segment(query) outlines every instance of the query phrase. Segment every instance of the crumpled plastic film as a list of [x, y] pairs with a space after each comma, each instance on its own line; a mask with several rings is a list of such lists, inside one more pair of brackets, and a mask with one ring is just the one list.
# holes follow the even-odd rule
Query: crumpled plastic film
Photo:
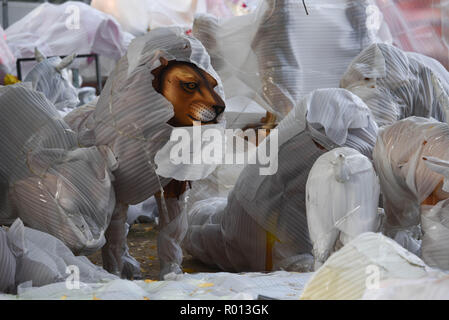
[[[310, 236], [313, 246], [313, 255], [315, 259], [315, 269], [325, 262], [329, 255], [362, 233], [371, 231], [375, 232], [380, 231], [380, 216], [377, 209], [379, 198], [380, 188], [377, 176], [370, 160], [352, 148], [337, 148], [326, 153], [317, 159], [309, 173], [306, 186], [306, 202], [307, 218]], [[323, 194], [329, 195], [324, 202]]]
[[[341, 131], [348, 131], [341, 136], [347, 137], [343, 145], [353, 140], [354, 135], [360, 138], [354, 148], [361, 150], [373, 150], [377, 128], [367, 106], [356, 96], [343, 89], [319, 89], [306, 96], [281, 122], [277, 128], [279, 132], [279, 149], [277, 153], [278, 170], [271, 175], [260, 175], [260, 164], [248, 164], [243, 170], [225, 203], [223, 199], [204, 200], [195, 204], [189, 214], [189, 230], [184, 243], [189, 252], [206, 263], [216, 265], [224, 270], [237, 271], [261, 271], [270, 268], [281, 268], [282, 261], [298, 268], [294, 271], [306, 271], [298, 264], [286, 259], [296, 256], [298, 260], [310, 266], [310, 260], [305, 256], [313, 251], [309, 235], [306, 212], [305, 186], [310, 170], [315, 162], [326, 150], [321, 149], [317, 144], [330, 151], [340, 145], [326, 135], [324, 128], [320, 126], [320, 122], [335, 113], [334, 117], [341, 112], [352, 115], [351, 117], [343, 117], [345, 123], [341, 127]], [[322, 108], [323, 105], [328, 107], [322, 118], [317, 117], [314, 129], [306, 120], [308, 111], [312, 113], [314, 108]], [[353, 119], [361, 119], [364, 115], [369, 120], [362, 122], [361, 128], [350, 128], [349, 123], [356, 123]], [[261, 143], [269, 144], [272, 133]], [[328, 194], [323, 194], [323, 198], [329, 198]], [[352, 112], [343, 112], [346, 108]], [[271, 259], [271, 263], [266, 262]]]
[[442, 200], [434, 206], [422, 206], [421, 225], [423, 234], [422, 239], [422, 246], [421, 250], [423, 259], [429, 266], [438, 268], [444, 270], [449, 270], [449, 251], [448, 247], [449, 243], [449, 207], [448, 209], [449, 200]]
[[306, 9], [301, 1], [291, 0], [266, 0], [260, 4], [256, 11], [248, 15], [219, 20], [209, 15], [199, 15], [194, 22], [193, 34], [201, 40], [211, 55], [212, 62], [223, 82], [227, 98], [238, 96], [247, 96], [282, 118], [299, 102], [302, 96], [316, 89], [337, 87], [341, 76], [352, 59], [368, 45], [378, 40], [378, 31], [386, 26], [380, 21], [378, 27], [367, 29], [367, 6], [375, 6], [373, 1], [332, 0], [306, 1]]
[[75, 131], [78, 137], [78, 145], [82, 147], [90, 147], [95, 145], [95, 122], [93, 116], [92, 116], [95, 111], [97, 100], [95, 100], [90, 103], [86, 105], [77, 108], [73, 110], [64, 116], [64, 120], [71, 129]]
[[[449, 126], [436, 120], [417, 117], [409, 117], [392, 125], [381, 128], [373, 154], [375, 167], [380, 179], [381, 191], [383, 195], [386, 217], [384, 233], [394, 238], [398, 232], [407, 232], [411, 238], [420, 239], [421, 222], [425, 219], [432, 219], [433, 213], [429, 212], [427, 217], [423, 217], [421, 205], [433, 192], [439, 184], [444, 181], [445, 176], [432, 169], [426, 162], [430, 159], [435, 158], [448, 161], [449, 157]], [[435, 237], [439, 234], [437, 226], [429, 227], [430, 220], [426, 220], [427, 237], [433, 237], [431, 233], [436, 232]], [[442, 210], [441, 215], [437, 220], [444, 219], [437, 223], [444, 222], [446, 216]], [[407, 234], [401, 236], [407, 238]], [[414, 250], [408, 246], [408, 250]]]
[[3, 228], [0, 228], [0, 292], [8, 292], [6, 293], [14, 292], [15, 288], [15, 282], [16, 266], [17, 264], [16, 259], [9, 245], [7, 233]]
[[340, 81], [340, 86], [349, 90], [362, 98], [371, 110], [379, 126], [391, 124], [398, 120], [411, 116], [432, 117], [443, 122], [447, 121], [449, 114], [449, 73], [435, 60], [416, 53], [409, 53], [390, 45], [378, 43], [370, 46], [361, 52], [351, 63]]
[[401, 1], [391, 0], [375, 0], [383, 16], [385, 22], [388, 24], [392, 43], [397, 47], [405, 51], [411, 51], [426, 55], [438, 60], [446, 67], [449, 67], [447, 23], [448, 23], [448, 3], [443, 0], [434, 0], [430, 1], [422, 0]]
[[30, 227], [50, 234], [61, 240], [72, 250], [77, 253], [88, 253], [99, 249], [104, 243], [104, 232], [108, 225], [115, 205], [115, 199], [110, 170], [114, 165], [107, 155], [111, 152], [105, 147], [78, 148], [75, 134], [64, 122], [56, 109], [41, 93], [30, 89], [23, 85], [0, 86], [0, 107], [4, 116], [1, 121], [0, 140], [2, 146], [0, 170], [2, 190], [0, 205], [0, 223], [11, 224], [18, 216]]
[[379, 288], [381, 281], [392, 278], [403, 279], [417, 279], [428, 275], [431, 270], [422, 260], [402, 247], [393, 240], [379, 233], [366, 232], [360, 235], [331, 256], [322, 267], [315, 272], [306, 285], [300, 299], [307, 300], [311, 299], [328, 300], [348, 300], [361, 299], [366, 290]]
[[62, 59], [58, 57], [53, 57], [55, 58], [46, 59], [35, 65], [25, 78], [24, 81], [33, 83], [33, 89], [43, 93], [49, 101], [53, 103], [58, 110], [71, 109], [75, 108], [79, 102], [77, 90], [70, 82], [68, 73], [65, 68], [59, 71], [55, 69], [61, 63]]
[[[113, 73], [109, 78], [96, 106], [94, 116], [96, 124], [95, 131], [96, 145], [108, 145], [116, 156], [119, 166], [114, 175], [116, 179], [115, 188], [118, 201], [129, 204], [136, 204], [145, 200], [160, 190], [161, 186], [165, 186], [171, 179], [156, 176], [154, 160], [156, 154], [169, 140], [173, 127], [166, 122], [174, 116], [172, 104], [151, 85], [153, 78], [151, 71], [160, 65], [159, 57], [163, 57], [168, 60], [191, 62], [208, 73], [217, 80], [218, 84], [215, 90], [223, 99], [223, 93], [220, 80], [210, 64], [210, 59], [206, 51], [199, 41], [185, 34], [184, 30], [180, 28], [160, 28], [150, 32], [146, 35], [135, 39], [130, 46], [127, 55], [121, 59]], [[193, 163], [191, 168], [186, 165], [187, 170], [194, 169]], [[170, 158], [164, 159], [169, 164]], [[189, 171], [185, 171], [186, 178]], [[176, 178], [180, 178], [178, 172]]]
[[[126, 53], [126, 49], [133, 37], [130, 33], [124, 32], [119, 24], [114, 18], [79, 1], [68, 1], [58, 5], [44, 2], [21, 19], [10, 26], [6, 31], [8, 44], [16, 58], [25, 58], [34, 57], [34, 48], [38, 47], [46, 57], [52, 56], [69, 55], [74, 53], [83, 54], [96, 53], [100, 55], [100, 65], [102, 75], [109, 75], [116, 62]], [[93, 60], [79, 59], [74, 63], [74, 67], [80, 67], [82, 75], [94, 76]], [[32, 67], [32, 63], [23, 63], [22, 75], [26, 75]]]
[[6, 233], [2, 228], [0, 234], [6, 234], [7, 241], [2, 241], [2, 245], [6, 244], [13, 255], [15, 268], [8, 276], [12, 278], [14, 285], [13, 291], [15, 292], [17, 286], [32, 280], [32, 285], [36, 287], [63, 281], [71, 275], [78, 275], [78, 279], [73, 278], [71, 284], [78, 280], [83, 282], [92, 283], [99, 282], [103, 280], [114, 280], [116, 277], [108, 273], [100, 267], [94, 265], [84, 256], [77, 257], [59, 240], [49, 234], [25, 227], [20, 219], [17, 219]]

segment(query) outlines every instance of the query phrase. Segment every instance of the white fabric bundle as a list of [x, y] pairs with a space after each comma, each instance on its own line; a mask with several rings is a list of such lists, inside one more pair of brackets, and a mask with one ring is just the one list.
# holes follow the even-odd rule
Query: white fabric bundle
[[[305, 263], [296, 264], [296, 270], [305, 271], [304, 265], [311, 267], [308, 256], [312, 251], [307, 222], [305, 199], [305, 188], [308, 175], [315, 161], [327, 151], [319, 148], [317, 142], [329, 150], [339, 146], [337, 141], [343, 145], [357, 141], [352, 147], [359, 151], [371, 150], [374, 146], [377, 129], [368, 108], [358, 97], [343, 89], [321, 89], [313, 92], [303, 99], [278, 126], [279, 134], [278, 171], [270, 175], [260, 175], [260, 164], [249, 164], [244, 168], [227, 200], [220, 198], [205, 200], [196, 204], [189, 215], [189, 230], [184, 243], [187, 250], [205, 263], [214, 264], [225, 270], [240, 271], [260, 271], [265, 269], [268, 236], [273, 239], [273, 268], [287, 268], [286, 264], [293, 266], [292, 256]], [[326, 126], [327, 120], [339, 118], [342, 114], [353, 116], [341, 117], [342, 121], [341, 126], [327, 136], [322, 125]], [[316, 116], [313, 119], [316, 129], [307, 120], [306, 112]], [[264, 144], [269, 144], [271, 134], [262, 143], [259, 148]], [[327, 112], [315, 112], [315, 107]]]
[[[203, 179], [205, 174], [211, 173], [216, 166], [210, 165], [210, 169], [205, 169], [208, 165], [199, 164], [185, 165], [182, 172], [174, 171], [172, 176], [159, 177], [154, 166], [155, 157], [158, 151], [168, 144], [173, 127], [166, 122], [174, 116], [173, 106], [166, 98], [155, 90], [151, 84], [153, 79], [152, 70], [160, 66], [159, 58], [163, 57], [168, 60], [174, 60], [192, 63], [209, 74], [218, 81], [215, 91], [223, 98], [220, 80], [210, 64], [210, 59], [206, 51], [199, 41], [185, 34], [181, 28], [160, 28], [150, 32], [146, 35], [135, 39], [130, 46], [127, 55], [121, 59], [102, 92], [93, 115], [95, 122], [95, 133], [96, 145], [106, 145], [110, 147], [118, 161], [119, 167], [114, 173], [117, 201], [128, 204], [136, 204], [145, 200], [157, 192], [171, 180], [167, 178], [179, 178], [181, 174], [185, 180]], [[158, 165], [161, 169], [171, 165], [170, 158], [163, 157]], [[185, 127], [187, 131], [192, 127]], [[204, 129], [208, 125], [200, 127]]]
[[58, 110], [71, 109], [75, 108], [79, 104], [78, 93], [76, 88], [71, 84], [67, 70], [65, 68], [59, 69], [62, 59], [58, 57], [47, 59], [45, 59], [34, 66], [32, 70], [27, 75], [24, 80], [24, 82], [32, 82], [34, 90], [42, 92], [49, 101], [54, 104]]
[[367, 6], [373, 5], [373, 1], [333, 0], [318, 0], [306, 2], [307, 13], [301, 1], [291, 0], [266, 0], [261, 4], [256, 12], [245, 16], [234, 17], [220, 21], [211, 16], [199, 15], [194, 22], [193, 34], [201, 40], [210, 53], [212, 61], [223, 82], [227, 98], [238, 96], [247, 96], [282, 118], [299, 102], [302, 96], [318, 88], [338, 87], [339, 80], [350, 62], [363, 48], [377, 40], [377, 32], [382, 25], [380, 20], [378, 29], [367, 29]]
[[[76, 257], [61, 241], [50, 235], [24, 226], [21, 220], [17, 219], [7, 232], [0, 228], [0, 248], [6, 248], [10, 251], [6, 260], [1, 259], [2, 263], [6, 263], [10, 262], [10, 270], [2, 268], [0, 272], [0, 283], [4, 283], [5, 279], [15, 285], [8, 290], [15, 292], [17, 286], [32, 280], [32, 286], [41, 286], [64, 281], [71, 273], [73, 276], [73, 281], [78, 281], [90, 283], [95, 282], [99, 282], [106, 279], [113, 280], [117, 278], [106, 272], [100, 267], [94, 265], [85, 257]], [[4, 287], [0, 287], [0, 291], [4, 292], [7, 291]], [[1, 258], [6, 258], [3, 254]]]
[[422, 254], [425, 261], [431, 265], [449, 270], [449, 253], [447, 249], [449, 238], [447, 227], [447, 220], [449, 216], [446, 209], [447, 201], [443, 200], [432, 207], [428, 205], [421, 206], [421, 204], [435, 189], [443, 181], [443, 191], [449, 191], [447, 178], [449, 174], [449, 125], [434, 120], [416, 117], [410, 117], [380, 130], [379, 137], [374, 150], [374, 163], [380, 180], [381, 190], [384, 197], [384, 205], [386, 213], [386, 222], [384, 226], [384, 233], [394, 238], [411, 251], [419, 252], [419, 246], [414, 250], [415, 245], [413, 239], [420, 239], [420, 227], [424, 234], [422, 241]]
[[440, 63], [430, 58], [414, 53], [408, 53], [387, 44], [373, 44], [360, 53], [351, 63], [341, 80], [340, 86], [347, 89], [361, 97], [372, 111], [379, 126], [391, 124], [398, 120], [411, 116], [432, 117], [443, 122], [447, 121], [449, 114], [449, 74]]
[[106, 147], [77, 148], [76, 136], [63, 121], [55, 107], [40, 93], [27, 88], [22, 85], [0, 87], [0, 106], [3, 116], [0, 121], [0, 140], [2, 148], [0, 166], [0, 171], [2, 190], [0, 208], [0, 223], [9, 224], [18, 216], [30, 227], [51, 234], [64, 242], [69, 248], [78, 253], [87, 253], [99, 249], [104, 243], [104, 232], [108, 225], [115, 205], [114, 191], [111, 184], [110, 170], [114, 164]]
[[309, 173], [306, 186], [306, 208], [309, 233], [313, 246], [313, 255], [315, 259], [315, 270], [334, 252], [362, 233], [371, 231], [375, 232], [380, 231], [380, 216], [377, 209], [379, 198], [380, 186], [371, 161], [354, 149], [348, 148], [336, 148], [318, 158]]
[[[37, 47], [47, 56], [96, 53], [101, 56], [102, 75], [108, 75], [114, 65], [125, 53], [126, 49], [133, 37], [131, 34], [124, 32], [116, 20], [110, 16], [79, 1], [67, 1], [60, 5], [45, 3], [39, 6], [15, 23], [10, 26], [6, 31], [8, 44], [16, 58], [23, 58], [34, 57], [34, 48]], [[33, 64], [24, 62], [22, 75], [26, 75]], [[84, 60], [80, 60], [75, 63], [75, 67], [79, 66], [82, 69], [88, 68]], [[108, 66], [112, 60], [112, 67]], [[78, 65], [79, 61], [83, 64]]]

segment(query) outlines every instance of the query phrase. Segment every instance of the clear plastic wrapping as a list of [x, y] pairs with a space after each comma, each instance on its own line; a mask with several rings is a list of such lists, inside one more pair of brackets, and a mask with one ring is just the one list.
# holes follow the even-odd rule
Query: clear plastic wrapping
[[[445, 195], [447, 191], [447, 179], [449, 152], [449, 125], [434, 120], [416, 117], [410, 117], [380, 130], [378, 139], [373, 153], [376, 170], [379, 176], [386, 217], [384, 232], [392, 238], [396, 238], [398, 233], [402, 232], [402, 238], [421, 239], [422, 232], [422, 255], [426, 263], [445, 269], [449, 268], [447, 246], [448, 236], [446, 224], [447, 217]], [[435, 193], [439, 184], [442, 184], [442, 197]], [[429, 198], [435, 199], [433, 204], [424, 205]], [[402, 241], [408, 250], [418, 251], [407, 245], [406, 241]], [[416, 246], [410, 241], [410, 245]]]
[[9, 245], [7, 233], [3, 228], [0, 228], [0, 292], [4, 292], [11, 293], [15, 291], [15, 282], [16, 268], [17, 264], [16, 259]]
[[388, 24], [392, 43], [397, 47], [405, 51], [411, 51], [426, 55], [435, 59], [442, 63], [446, 68], [449, 67], [448, 48], [447, 49], [448, 31], [447, 25], [448, 21], [448, 3], [443, 0], [375, 0], [382, 14], [385, 22]]
[[[35, 90], [43, 93], [49, 101], [53, 103], [58, 110], [73, 109], [79, 104], [78, 93], [76, 88], [71, 84], [67, 70], [65, 69], [70, 60], [65, 59], [64, 63], [59, 57], [53, 57], [55, 58], [45, 59], [34, 66], [32, 70], [27, 75], [24, 80], [24, 82], [32, 82], [34, 91]], [[74, 56], [70, 57], [68, 59], [73, 60]]]
[[2, 189], [1, 200], [0, 223], [9, 224], [18, 216], [29, 226], [52, 235], [63, 241], [69, 248], [78, 253], [87, 253], [99, 249], [104, 243], [104, 232], [109, 223], [115, 204], [114, 191], [111, 182], [110, 163], [107, 156], [111, 151], [104, 147], [78, 148], [76, 136], [63, 121], [55, 107], [40, 93], [21, 85], [13, 85], [0, 88], [0, 105], [3, 116], [1, 121], [0, 140], [2, 146], [0, 172]]
[[367, 8], [374, 5], [373, 1], [332, 0], [306, 1], [306, 9], [301, 1], [291, 0], [268, 0], [262, 2], [254, 13], [222, 20], [209, 15], [200, 15], [194, 20], [193, 34], [201, 40], [210, 53], [213, 65], [222, 79], [227, 97], [244, 96], [251, 98], [268, 110], [282, 118], [299, 102], [302, 96], [316, 89], [338, 87], [338, 82], [351, 60], [366, 46], [377, 40], [379, 30], [385, 27], [380, 20], [377, 27], [367, 29]]
[[[25, 227], [20, 219], [17, 219], [7, 232], [0, 228], [0, 247], [9, 249], [8, 257], [1, 256], [8, 259], [2, 260], [2, 263], [9, 263], [8, 268], [0, 270], [0, 283], [4, 283], [5, 280], [9, 280], [10, 284], [9, 292], [16, 292], [16, 287], [26, 282], [31, 281], [33, 286], [37, 287], [64, 281], [74, 272], [80, 277], [77, 280], [74, 276], [73, 281], [79, 281], [89, 283], [95, 283], [104, 280], [114, 280], [116, 277], [106, 272], [100, 267], [94, 265], [85, 257], [77, 257], [59, 240], [49, 234]], [[5, 292], [4, 286], [0, 291]]]
[[374, 168], [370, 160], [352, 148], [337, 148], [326, 153], [317, 159], [310, 171], [306, 186], [306, 206], [308, 227], [311, 241], [313, 245], [313, 255], [315, 259], [315, 269], [327, 260], [330, 254], [364, 232], [375, 232], [380, 231], [381, 219], [377, 208], [379, 199], [380, 187]]
[[[119, 167], [114, 173], [117, 201], [129, 204], [136, 204], [145, 200], [160, 190], [161, 186], [165, 186], [174, 176], [164, 178], [157, 175], [154, 160], [156, 153], [169, 142], [170, 135], [174, 127], [167, 123], [174, 115], [173, 106], [164, 96], [156, 91], [151, 84], [153, 79], [151, 71], [160, 66], [160, 58], [188, 62], [194, 64], [217, 80], [218, 85], [214, 88], [215, 92], [223, 98], [223, 93], [220, 80], [211, 66], [209, 57], [206, 51], [199, 41], [185, 34], [184, 30], [180, 28], [159, 28], [143, 36], [135, 39], [130, 46], [127, 55], [121, 59], [113, 73], [108, 80], [94, 112], [96, 145], [106, 145], [110, 147], [118, 161]], [[190, 171], [201, 169], [203, 165], [185, 165], [184, 175], [186, 180]], [[178, 180], [180, 173], [176, 171]], [[171, 159], [164, 159], [168, 163]]]
[[[68, 1], [58, 5], [47, 3], [43, 3], [11, 26], [6, 30], [7, 40], [12, 52], [16, 58], [25, 58], [34, 57], [34, 48], [37, 47], [47, 56], [96, 53], [101, 56], [102, 74], [107, 76], [111, 70], [105, 68], [108, 64], [106, 60], [118, 61], [125, 53], [126, 49], [133, 37], [131, 34], [125, 32], [114, 18], [79, 1]], [[75, 62], [74, 66], [84, 70], [88, 67], [84, 59]], [[22, 75], [26, 75], [31, 68], [32, 63], [24, 63]], [[15, 66], [10, 67], [15, 71]], [[88, 65], [93, 61], [89, 60]]]
[[391, 124], [398, 120], [411, 116], [432, 117], [443, 122], [447, 121], [449, 114], [449, 74], [440, 63], [430, 58], [414, 53], [409, 53], [390, 45], [380, 43], [371, 45], [360, 53], [351, 63], [340, 81], [340, 86], [349, 90], [362, 98], [371, 110], [379, 126]]
[[[259, 175], [260, 164], [249, 164], [244, 168], [227, 200], [216, 198], [199, 202], [194, 205], [189, 215], [189, 229], [185, 242], [185, 246], [189, 252], [206, 263], [214, 264], [225, 270], [238, 271], [259, 271], [279, 267], [285, 259], [294, 257], [309, 264], [309, 260], [303, 255], [312, 253], [312, 244], [310, 240], [306, 212], [305, 187], [309, 172], [316, 160], [325, 152], [341, 145], [348, 145], [370, 155], [375, 142], [377, 128], [368, 108], [358, 97], [343, 89], [321, 89], [313, 92], [303, 99], [278, 126], [279, 134], [278, 171], [271, 175]], [[328, 136], [323, 126], [327, 127], [328, 119], [333, 119], [343, 114], [348, 115], [342, 118], [341, 126]], [[309, 114], [314, 115], [312, 124], [307, 121]], [[322, 113], [315, 112], [314, 108], [327, 111]], [[261, 143], [269, 143], [271, 135]], [[323, 195], [324, 199], [330, 195]], [[326, 149], [320, 148], [317, 143]], [[290, 265], [296, 264], [290, 261]]]

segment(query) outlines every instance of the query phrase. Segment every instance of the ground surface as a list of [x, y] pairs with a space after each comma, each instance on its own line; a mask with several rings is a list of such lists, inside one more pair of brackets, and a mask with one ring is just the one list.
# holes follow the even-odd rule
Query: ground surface
[[[128, 235], [128, 246], [131, 254], [141, 265], [141, 270], [143, 279], [147, 279], [158, 280], [160, 267], [157, 252], [157, 236], [158, 232], [155, 224], [134, 224], [131, 228]], [[205, 265], [191, 256], [185, 253], [183, 263], [184, 272], [190, 273], [205, 272], [216, 272], [220, 270]], [[87, 257], [95, 264], [101, 266], [102, 266], [101, 250], [94, 254]]]

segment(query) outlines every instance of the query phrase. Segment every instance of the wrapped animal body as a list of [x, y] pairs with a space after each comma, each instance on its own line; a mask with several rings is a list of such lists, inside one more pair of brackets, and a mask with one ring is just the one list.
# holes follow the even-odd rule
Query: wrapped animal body
[[76, 135], [63, 120], [54, 106], [40, 93], [20, 84], [0, 88], [0, 105], [3, 115], [1, 122], [0, 137], [2, 152], [0, 171], [2, 188], [0, 218], [0, 224], [11, 224], [18, 216], [30, 227], [50, 234], [61, 240], [76, 253], [89, 253], [101, 248], [105, 241], [104, 233], [109, 223], [115, 204], [115, 196], [111, 181], [111, 169], [114, 165], [106, 147], [78, 148]]
[[361, 52], [351, 63], [340, 81], [340, 86], [349, 90], [362, 98], [372, 111], [379, 126], [392, 124], [398, 120], [413, 116], [432, 118], [445, 122], [449, 119], [449, 74], [439, 62], [431, 58], [415, 53], [405, 52], [393, 46], [385, 44], [373, 44]]

